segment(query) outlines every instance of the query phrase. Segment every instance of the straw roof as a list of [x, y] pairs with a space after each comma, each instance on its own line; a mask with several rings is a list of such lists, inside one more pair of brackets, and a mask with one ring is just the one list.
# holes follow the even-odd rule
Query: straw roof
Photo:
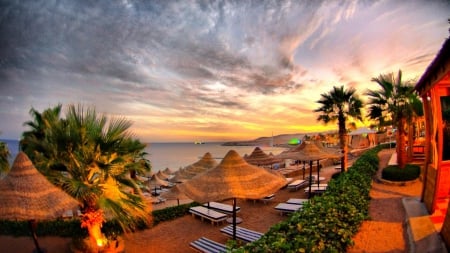
[[163, 173], [167, 175], [171, 175], [174, 174], [174, 171], [169, 168], [167, 168], [163, 170]]
[[277, 191], [286, 184], [286, 180], [282, 176], [271, 173], [264, 169], [247, 163], [236, 151], [230, 150], [219, 165], [214, 168], [199, 175], [184, 183], [176, 186], [190, 198], [198, 202], [203, 203], [210, 201], [219, 201], [232, 198], [242, 198], [257, 199], [262, 198]]
[[326, 152], [313, 143], [304, 141], [301, 145], [300, 145], [294, 148], [284, 152], [280, 153], [277, 157], [283, 159], [292, 159], [306, 161], [314, 160], [318, 160], [330, 158], [337, 158], [341, 157], [339, 155]]
[[173, 187], [169, 190], [169, 191], [161, 193], [161, 196], [168, 199], [190, 199], [182, 192], [181, 192], [177, 186]]
[[47, 220], [54, 219], [61, 216], [67, 210], [74, 209], [79, 205], [78, 201], [71, 197], [65, 192], [48, 181], [46, 177], [40, 173], [34, 166], [25, 153], [20, 152], [15, 159], [10, 172], [4, 179], [0, 180], [0, 219], [19, 220]]
[[212, 157], [211, 153], [208, 152], [204, 154], [204, 155], [200, 160], [192, 164], [185, 167], [186, 170], [189, 171], [200, 171], [202, 172], [215, 167], [218, 165], [217, 161]]
[[172, 184], [169, 182], [162, 179], [157, 176], [157, 174], [153, 174], [149, 180], [147, 180], [146, 184], [150, 187], [152, 188], [157, 187], [163, 186], [164, 187], [170, 187]]
[[277, 158], [276, 157], [267, 155], [261, 148], [257, 147], [256, 146], [252, 153], [248, 156], [244, 156], [244, 160], [249, 163], [255, 165], [259, 166], [262, 165], [270, 165], [281, 162], [281, 159]]
[[157, 177], [163, 180], [166, 180], [170, 177], [161, 171], [158, 171], [156, 174]]
[[204, 154], [204, 155], [200, 160], [192, 164], [187, 166], [183, 169], [178, 170], [175, 174], [175, 176], [169, 181], [176, 182], [182, 182], [192, 178], [198, 174], [202, 173], [213, 168], [217, 166], [218, 163], [215, 160], [209, 152], [208, 152]]

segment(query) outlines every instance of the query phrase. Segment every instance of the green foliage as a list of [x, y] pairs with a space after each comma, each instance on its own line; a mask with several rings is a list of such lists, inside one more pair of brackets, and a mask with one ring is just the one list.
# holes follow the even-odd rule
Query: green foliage
[[383, 169], [382, 174], [382, 179], [393, 181], [408, 181], [416, 179], [420, 176], [420, 167], [417, 165], [408, 164], [402, 169], [395, 165], [391, 165]]
[[[59, 219], [58, 220], [46, 221], [41, 221], [37, 223], [37, 227], [36, 232], [38, 236], [50, 236], [73, 237], [84, 237], [87, 235], [87, 231], [81, 228], [80, 221], [76, 219], [65, 220]], [[0, 220], [0, 234], [4, 235], [19, 236], [30, 236], [30, 230], [29, 226], [28, 221], [22, 221]]]
[[0, 141], [0, 177], [2, 173], [6, 173], [9, 172], [10, 168], [8, 159], [11, 155], [10, 156], [10, 152], [6, 143]]
[[21, 142], [21, 146], [38, 170], [44, 174], [52, 183], [61, 188], [81, 203], [83, 213], [94, 212], [100, 209], [113, 216], [123, 230], [134, 230], [141, 220], [145, 220], [148, 215], [142, 197], [129, 193], [139, 191], [139, 185], [135, 177], [137, 173], [142, 174], [150, 169], [150, 163], [145, 158], [145, 145], [138, 140], [132, 138], [133, 134], [130, 132], [131, 122], [123, 118], [109, 118], [96, 112], [94, 108], [84, 108], [80, 105], [77, 107], [73, 105], [68, 105], [65, 118], [60, 117], [62, 106], [59, 105], [53, 108], [46, 109], [41, 113], [32, 108], [30, 113], [34, 120], [25, 123], [30, 129], [24, 133]]
[[[79, 219], [70, 219], [66, 220], [58, 219], [57, 220], [47, 221], [41, 221], [37, 223], [37, 236], [56, 236], [78, 238], [83, 238], [87, 236], [87, 231], [81, 228], [81, 224]], [[189, 213], [189, 207], [200, 205], [194, 202], [193, 203], [170, 207], [152, 212], [153, 220], [153, 225], [156, 225], [164, 221], [169, 221], [183, 216]], [[0, 220], [0, 235], [23, 236], [30, 236], [30, 229], [27, 221], [20, 221]], [[123, 233], [120, 224], [115, 220], [109, 220], [103, 224], [102, 230], [107, 237], [114, 237]], [[135, 230], [141, 230], [149, 228], [146, 222], [142, 220], [137, 220]]]
[[172, 220], [176, 218], [181, 217], [189, 213], [189, 208], [194, 206], [198, 206], [199, 204], [194, 202], [193, 203], [170, 207], [159, 210], [156, 210], [152, 212], [153, 218], [153, 225], [156, 225], [161, 222], [166, 221]]
[[347, 248], [353, 244], [352, 238], [357, 231], [364, 220], [369, 218], [368, 213], [370, 198], [369, 194], [372, 177], [378, 169], [378, 158], [377, 153], [381, 148], [377, 147], [368, 151], [361, 156], [346, 173], [342, 173], [330, 182], [327, 191], [321, 196], [317, 196], [312, 199], [300, 210], [294, 213], [286, 220], [275, 225], [259, 240], [234, 250], [234, 252], [345, 252]]

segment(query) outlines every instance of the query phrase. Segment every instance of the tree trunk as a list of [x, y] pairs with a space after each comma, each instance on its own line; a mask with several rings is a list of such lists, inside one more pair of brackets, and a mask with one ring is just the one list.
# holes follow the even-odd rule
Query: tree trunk
[[339, 120], [338, 124], [339, 126], [339, 134], [340, 144], [342, 152], [343, 157], [341, 159], [341, 172], [343, 172], [347, 170], [347, 165], [348, 163], [347, 158], [348, 148], [347, 141], [348, 137], [347, 136], [347, 132], [345, 126], [345, 120]]
[[396, 141], [397, 162], [399, 168], [404, 168], [406, 164], [407, 157], [406, 148], [405, 137], [406, 139], [405, 126], [405, 120], [406, 119], [402, 118], [398, 120], [397, 128]]
[[414, 136], [416, 126], [416, 122], [414, 121], [408, 123], [408, 130], [407, 134], [408, 138], [407, 153], [407, 163], [412, 162], [413, 158], [413, 154]]

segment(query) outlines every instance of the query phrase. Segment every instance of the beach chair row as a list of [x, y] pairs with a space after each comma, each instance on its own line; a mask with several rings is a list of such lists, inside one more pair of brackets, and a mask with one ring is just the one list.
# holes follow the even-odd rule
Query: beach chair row
[[[210, 221], [213, 224], [217, 224], [222, 222], [226, 220], [227, 219], [227, 215], [231, 215], [233, 212], [233, 206], [226, 204], [215, 202], [208, 202], [210, 203], [206, 203], [202, 206], [191, 207], [189, 211], [193, 216], [198, 216], [203, 220], [205, 219]], [[240, 207], [236, 205], [236, 213], [240, 212]]]
[[301, 188], [304, 187], [306, 187], [309, 183], [309, 181], [301, 179], [297, 179], [299, 180], [296, 180], [292, 182], [287, 185], [287, 189], [288, 189], [292, 191], [296, 191]]
[[[227, 252], [227, 248], [226, 245], [219, 243], [205, 237], [202, 237], [190, 243], [190, 247], [200, 252], [209, 253], [216, 253]], [[248, 229], [242, 227], [236, 226], [236, 239], [246, 243], [252, 242], [260, 239], [263, 234], [259, 232]], [[220, 230], [223, 234], [227, 236], [232, 238], [233, 234], [233, 225], [228, 225]]]
[[284, 203], [280, 203], [276, 206], [274, 208], [281, 213], [279, 214], [282, 215], [286, 213], [292, 213], [301, 209], [304, 203], [305, 203], [309, 200], [308, 199], [304, 199], [292, 198], [290, 199]]

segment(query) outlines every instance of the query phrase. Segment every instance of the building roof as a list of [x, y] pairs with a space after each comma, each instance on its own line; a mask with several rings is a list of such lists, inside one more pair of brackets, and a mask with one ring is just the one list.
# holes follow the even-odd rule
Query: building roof
[[444, 81], [450, 85], [450, 37], [444, 43], [442, 47], [432, 62], [428, 67], [414, 88], [421, 94], [426, 92], [437, 82]]

